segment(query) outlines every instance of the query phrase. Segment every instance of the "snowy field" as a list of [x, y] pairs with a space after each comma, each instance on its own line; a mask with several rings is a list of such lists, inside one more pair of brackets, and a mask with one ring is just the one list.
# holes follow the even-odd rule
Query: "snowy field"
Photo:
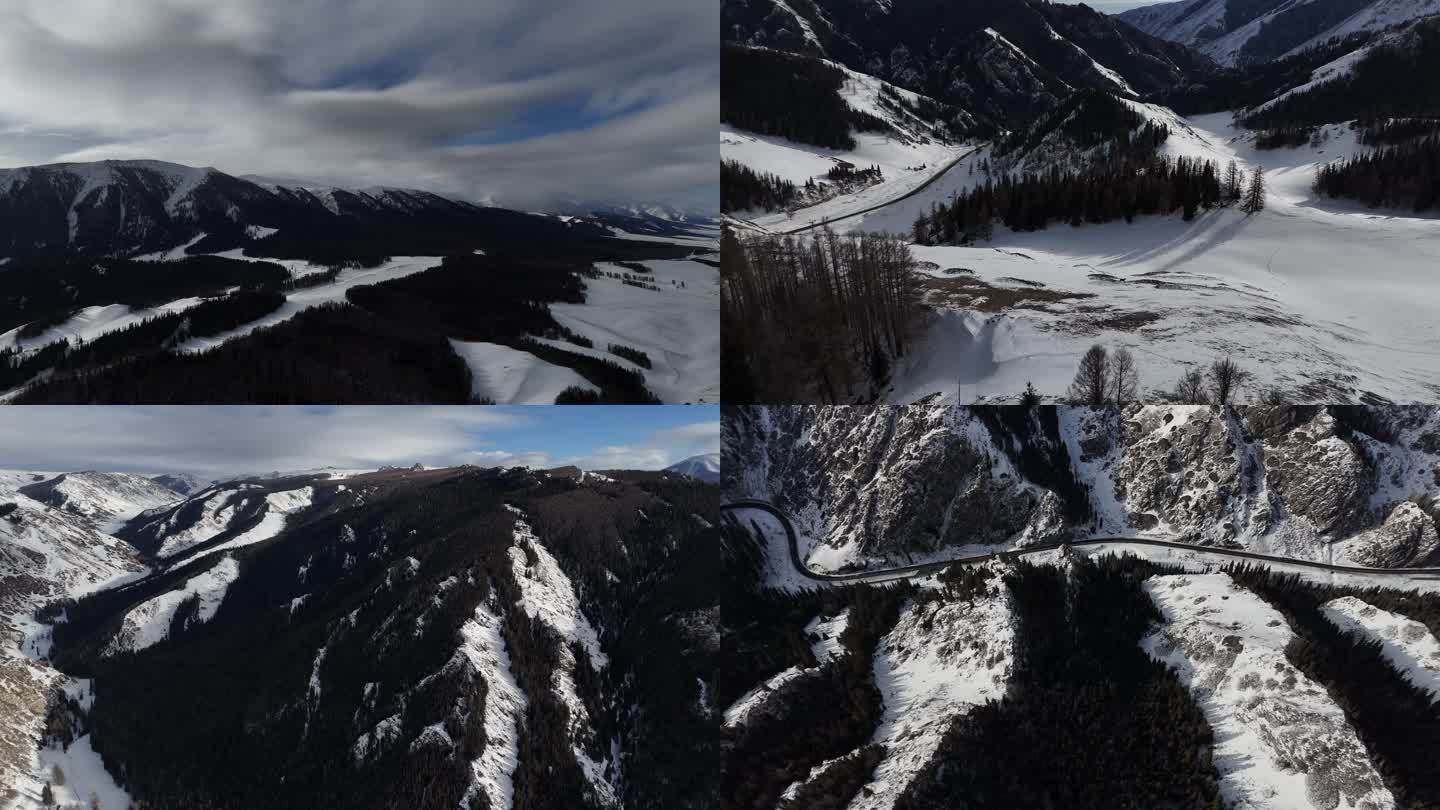
[[[567, 351], [599, 357], [644, 374], [647, 386], [666, 403], [720, 402], [718, 269], [698, 261], [683, 259], [644, 261], [659, 292], [623, 284], [616, 278], [586, 279], [587, 303], [550, 305], [558, 322], [592, 339], [598, 349], [589, 350], [567, 343], [547, 341]], [[596, 387], [570, 369], [547, 362], [526, 352], [487, 343], [450, 341], [456, 352], [472, 369], [475, 393], [501, 404], [552, 404], [557, 393], [572, 385], [592, 390]], [[399, 256], [375, 268], [343, 269], [333, 282], [288, 292], [284, 303], [272, 313], [219, 335], [192, 338], [174, 347], [177, 352], [202, 353], [263, 328], [278, 325], [311, 308], [330, 303], [344, 303], [349, 288], [402, 278], [440, 265], [440, 256]], [[202, 299], [189, 297], [152, 308], [134, 309], [122, 304], [88, 307], [34, 338], [19, 338], [20, 327], [0, 335], [0, 350], [16, 346], [28, 354], [60, 340], [85, 342], [150, 318], [196, 306]], [[718, 236], [709, 237], [710, 227], [694, 226], [695, 237], [666, 238], [639, 236], [611, 228], [619, 237], [685, 245], [704, 251], [718, 247]], [[605, 350], [613, 342], [645, 351], [653, 366], [647, 370]], [[281, 264], [295, 279], [326, 270], [301, 260], [266, 260]], [[171, 260], [181, 257], [182, 247], [139, 258]], [[214, 255], [239, 260], [253, 260], [238, 249]], [[613, 265], [596, 263], [600, 271], [631, 272]]]
[[[1355, 202], [1319, 199], [1310, 188], [1317, 165], [1363, 150], [1347, 125], [1326, 126], [1322, 145], [1264, 151], [1253, 148], [1253, 133], [1232, 128], [1229, 112], [1182, 120], [1163, 108], [1137, 104], [1151, 117], [1166, 119], [1173, 131], [1162, 151], [1265, 169], [1267, 209], [1249, 218], [1234, 208], [1211, 210], [1186, 223], [1177, 215], [1077, 227], [1060, 224], [1034, 233], [1015, 233], [998, 225], [993, 240], [977, 247], [915, 247], [936, 312], [927, 333], [898, 366], [886, 399], [903, 403], [939, 391], [950, 401], [1013, 400], [1030, 380], [1046, 396], [1062, 396], [1084, 351], [1094, 343], [1131, 349], [1138, 366], [1142, 395], [1171, 389], [1184, 371], [1228, 354], [1257, 377], [1242, 396], [1276, 385], [1299, 401], [1361, 400], [1432, 401], [1440, 394], [1440, 277], [1434, 271], [1440, 252], [1440, 219], [1402, 212], [1370, 210]], [[915, 214], [982, 179], [964, 162], [932, 187], [902, 203], [835, 224], [836, 230], [910, 233]]]

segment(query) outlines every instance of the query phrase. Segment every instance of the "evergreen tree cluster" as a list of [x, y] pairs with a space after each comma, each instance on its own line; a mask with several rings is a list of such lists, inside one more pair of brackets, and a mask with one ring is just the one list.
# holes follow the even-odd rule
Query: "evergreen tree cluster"
[[1440, 119], [1430, 118], [1400, 118], [1396, 119], [1383, 119], [1372, 121], [1356, 122], [1359, 143], [1372, 146], [1382, 146], [1399, 144], [1433, 135], [1440, 135]]
[[69, 373], [98, 368], [133, 357], [159, 353], [188, 339], [217, 335], [258, 319], [278, 309], [286, 300], [280, 292], [265, 290], [243, 290], [206, 301], [181, 311], [152, 317], [126, 327], [105, 333], [90, 341], [73, 344], [68, 341], [56, 341], [26, 356], [17, 350], [0, 351], [0, 391], [21, 386], [47, 370], [59, 373]]
[[[697, 679], [712, 678], [719, 647], [705, 641], [716, 598], [714, 571], [718, 488], [673, 476], [616, 474], [610, 484], [516, 470], [382, 471], [342, 490], [335, 482], [316, 481], [317, 508], [292, 516], [285, 532], [268, 541], [231, 551], [242, 569], [214, 616], [139, 652], [103, 655], [104, 644], [125, 612], [217, 562], [213, 554], [151, 579], [63, 605], [75, 619], [55, 642], [54, 661], [68, 672], [95, 675], [97, 696], [89, 717], [93, 744], [111, 773], [139, 806], [152, 810], [323, 807], [487, 808], [471, 766], [497, 740], [487, 738], [484, 707], [492, 684], [460, 649], [472, 639], [478, 606], [500, 616], [510, 671], [528, 699], [520, 724], [513, 797], [515, 810], [600, 809], [571, 745], [573, 715], [555, 689], [563, 640], [523, 606], [512, 553], [515, 517], [505, 505], [520, 508], [571, 581], [610, 661], [595, 672], [583, 648], [574, 645], [576, 690], [595, 730], [574, 743], [597, 760], [610, 759], [612, 740], [624, 755], [623, 806], [649, 810], [697, 810], [714, 805], [716, 729], [695, 701]], [[396, 737], [358, 748], [356, 740], [390, 717], [396, 720]]]
[[1080, 149], [1089, 149], [1104, 145], [1110, 158], [1126, 158], [1149, 155], [1169, 136], [1168, 127], [1150, 121], [1133, 108], [1106, 92], [1090, 89], [1079, 91], [1068, 97], [1063, 104], [1045, 115], [1027, 129], [1014, 132], [999, 142], [996, 149], [997, 155], [1031, 151], [1057, 132]]
[[357, 404], [468, 403], [473, 401], [470, 370], [442, 335], [398, 325], [353, 306], [330, 304], [310, 309], [282, 323], [256, 331], [199, 354], [148, 353], [107, 365], [55, 376], [24, 389], [14, 401], [27, 404], [160, 403], [353, 403]]
[[727, 213], [746, 210], [774, 211], [784, 209], [797, 200], [799, 192], [795, 184], [772, 174], [756, 172], [735, 160], [721, 160], [721, 211]]
[[1028, 174], [1018, 179], [1006, 174], [957, 195], [947, 204], [939, 204], [915, 220], [912, 237], [920, 244], [964, 244], [989, 238], [996, 220], [1016, 231], [1040, 230], [1052, 223], [1101, 223], [1122, 218], [1129, 222], [1137, 215], [1182, 213], [1188, 221], [1201, 209], [1219, 206], [1224, 200], [1218, 168], [1212, 161], [1154, 156], [1141, 160], [1120, 160], [1094, 164], [1072, 174], [1055, 167], [1043, 174]]
[[1148, 657], [1138, 642], [1161, 616], [1139, 583], [1161, 569], [1134, 558], [1072, 559], [1069, 569], [1021, 563], [1004, 578], [1015, 613], [1016, 653], [1008, 695], [976, 708], [955, 721], [932, 758], [910, 784], [895, 807], [904, 810], [991, 808], [1223, 808], [1217, 773], [1211, 761], [1212, 731], [1189, 691], [1166, 666]]
[[874, 122], [852, 110], [839, 93], [845, 79], [843, 71], [812, 57], [750, 47], [725, 41], [721, 46], [721, 121], [742, 129], [832, 149], [849, 150], [855, 147], [851, 127], [874, 128]]
[[1371, 120], [1391, 118], [1440, 118], [1440, 18], [1431, 17], [1418, 21], [1396, 40], [1376, 43], [1352, 67], [1348, 74], [1312, 87], [1304, 92], [1288, 95], [1241, 118], [1239, 123], [1251, 129], [1271, 129], [1314, 125], [1351, 120]]
[[759, 237], [744, 243], [728, 230], [722, 235], [722, 370], [727, 402], [847, 401], [858, 393], [867, 397], [887, 379], [890, 365], [906, 351], [924, 313], [920, 278], [908, 246], [901, 239], [879, 235], [842, 237], [827, 229], [814, 238]]
[[1431, 210], [1440, 204], [1440, 132], [1419, 139], [1397, 144], [1322, 165], [1317, 171], [1314, 187], [1317, 193], [1327, 197], [1355, 199], [1371, 207], [1405, 208], [1417, 211]]
[[1282, 126], [1260, 132], [1254, 140], [1254, 144], [1257, 149], [1266, 150], [1281, 148], [1291, 148], [1301, 146], [1309, 142], [1316, 133], [1315, 126], [1298, 125], [1296, 126]]
[[4, 266], [4, 288], [0, 295], [0, 333], [33, 321], [40, 323], [28, 330], [30, 337], [60, 323], [81, 307], [120, 303], [136, 308], [152, 307], [185, 298], [223, 295], [229, 288], [277, 288], [290, 277], [284, 266], [268, 262], [249, 261], [210, 256], [194, 256], [175, 261], [157, 262], [107, 258], [26, 259], [14, 261]]

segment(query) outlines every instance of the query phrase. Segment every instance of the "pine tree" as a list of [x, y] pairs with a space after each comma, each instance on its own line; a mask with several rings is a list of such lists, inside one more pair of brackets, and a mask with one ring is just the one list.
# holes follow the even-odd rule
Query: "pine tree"
[[1225, 182], [1225, 195], [1227, 202], [1235, 202], [1239, 201], [1242, 195], [1242, 174], [1236, 161], [1232, 159], [1227, 166]]
[[1242, 209], [1246, 214], [1253, 214], [1263, 210], [1265, 202], [1265, 195], [1263, 175], [1263, 169], [1257, 166], [1252, 172], [1250, 185], [1246, 193]]

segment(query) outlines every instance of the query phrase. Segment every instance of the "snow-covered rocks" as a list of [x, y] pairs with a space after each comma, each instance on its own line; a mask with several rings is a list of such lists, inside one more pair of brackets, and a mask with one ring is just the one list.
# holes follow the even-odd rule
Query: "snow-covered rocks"
[[1141, 642], [1148, 654], [1174, 668], [1178, 677], [1190, 688], [1215, 733], [1213, 761], [1221, 777], [1222, 794], [1235, 808], [1392, 808], [1396, 804], [1340, 708], [1321, 685], [1314, 683], [1288, 662], [1284, 650], [1294, 636], [1283, 616], [1258, 596], [1236, 585], [1226, 574], [1152, 576], [1143, 584], [1167, 622]]
[[1371, 605], [1353, 596], [1347, 596], [1327, 601], [1321, 608], [1327, 618], [1342, 630], [1356, 634], [1365, 639], [1379, 642], [1382, 654], [1399, 673], [1416, 686], [1431, 693], [1433, 699], [1440, 700], [1440, 643], [1425, 624]]
[[969, 602], [936, 600], [906, 604], [895, 626], [877, 646], [874, 667], [876, 684], [883, 696], [884, 714], [871, 742], [884, 746], [886, 752], [871, 779], [850, 804], [851, 810], [890, 810], [910, 782], [929, 761], [957, 715], [1005, 694], [1014, 655], [1014, 620], [1004, 587], [996, 587]]

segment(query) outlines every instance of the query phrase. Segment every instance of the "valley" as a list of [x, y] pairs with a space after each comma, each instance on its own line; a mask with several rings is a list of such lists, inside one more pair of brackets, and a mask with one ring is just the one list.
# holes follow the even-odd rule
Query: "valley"
[[[1007, 115], [1004, 127], [982, 124], [982, 102], [1010, 98], [1015, 89], [998, 61], [968, 104], [923, 79], [848, 50], [872, 35], [896, 52], [920, 44], [908, 26], [924, 4], [860, 12], [870, 29], [862, 34], [848, 2], [802, 4], [791, 10], [818, 32], [826, 19], [838, 39], [784, 45], [802, 65], [829, 65], [843, 75], [835, 96], [853, 112], [851, 149], [822, 147], [759, 128], [760, 102], [742, 96], [727, 102], [752, 129], [721, 121], [721, 157], [767, 176], [769, 201], [793, 187], [837, 187], [817, 202], [800, 195], [781, 210], [769, 202], [726, 209], [726, 221], [743, 265], [752, 249], [777, 257], [734, 288], [758, 302], [790, 295], [766, 275], [818, 273], [804, 246], [837, 236], [848, 245], [878, 234], [908, 246], [914, 270], [901, 281], [898, 336], [863, 335], [852, 325], [809, 339], [746, 301], [752, 326], [734, 324], [738, 396], [752, 402], [914, 402], [938, 393], [947, 403], [1014, 403], [1030, 388], [1044, 401], [1074, 401], [1070, 386], [1082, 356], [1094, 345], [1132, 358], [1136, 400], [1191, 402], [1180, 381], [1226, 359], [1246, 374], [1237, 401], [1420, 403], [1436, 397], [1440, 342], [1431, 313], [1438, 298], [1429, 267], [1440, 246], [1431, 179], [1436, 115], [1428, 80], [1408, 91], [1401, 77], [1426, 71], [1436, 53], [1432, 11], [1373, 4], [1330, 34], [1271, 57], [1225, 60], [1199, 46], [1198, 62], [1172, 60], [1176, 73], [1162, 82], [1113, 61], [1115, 78], [1045, 61], [1018, 19], [985, 29], [1008, 43], [1036, 77], [1065, 76], [1072, 90], [1034, 111]], [[866, 277], [871, 271], [831, 250], [825, 273], [856, 275], [837, 290], [787, 304], [805, 320], [836, 318], [822, 313], [861, 305], [824, 297], [893, 282]], [[796, 340], [795, 353], [823, 356], [824, 371], [748, 368], [751, 340]], [[1226, 5], [1217, 2], [1153, 5], [1111, 18], [1131, 22], [1163, 14], [1218, 20]], [[883, 177], [859, 190], [841, 189], [825, 172], [841, 162], [879, 166]], [[778, 47], [779, 12], [732, 32], [753, 51]], [[1270, 31], [1299, 14], [1297, 4], [1280, 3], [1243, 29]], [[911, 109], [881, 103], [895, 93], [912, 93], [934, 125], [928, 130], [906, 117]], [[830, 86], [798, 68], [792, 93], [824, 97]], [[1140, 29], [1192, 47], [1196, 43], [1158, 23]], [[1254, 207], [1242, 197], [1259, 179], [1263, 200]], [[1121, 22], [1119, 38], [1142, 36]], [[1055, 43], [1069, 32], [1051, 22]]]

